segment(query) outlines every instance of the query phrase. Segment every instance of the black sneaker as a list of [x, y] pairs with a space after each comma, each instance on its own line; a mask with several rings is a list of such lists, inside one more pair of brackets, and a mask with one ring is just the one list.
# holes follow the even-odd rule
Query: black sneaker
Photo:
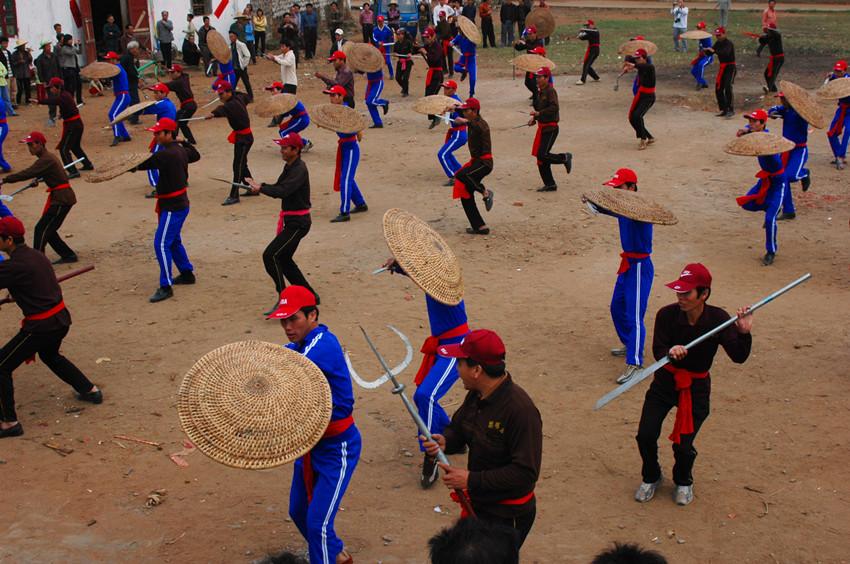
[[803, 191], [804, 192], [808, 191], [811, 185], [811, 172], [809, 172], [806, 176], [801, 179], [802, 192]]
[[468, 234], [475, 235], [489, 235], [490, 231], [490, 229], [485, 227], [486, 228], [473, 229], [475, 228], [470, 227], [466, 229], [466, 233]]
[[110, 147], [113, 147], [119, 145], [121, 142], [121, 138], [117, 137], [114, 137], [112, 143], [111, 141]]
[[329, 221], [332, 223], [346, 222], [350, 221], [350, 214], [344, 214], [340, 213], [340, 214], [331, 220]]
[[762, 260], [762, 264], [765, 266], [769, 266], [773, 264], [775, 259], [775, 253], [771, 253], [767, 252], [764, 256]]
[[163, 287], [159, 287], [153, 295], [149, 299], [150, 303], [154, 303], [162, 301], [173, 297], [173, 290], [171, 286], [167, 286]]
[[537, 192], [552, 192], [557, 191], [557, 185], [553, 185], [549, 186], [544, 186], [540, 188], [537, 189]]
[[361, 213], [365, 212], [369, 209], [367, 204], [362, 204], [364, 205], [355, 206], [351, 213]]
[[467, 77], [467, 71], [463, 71], [461, 74], [460, 80], [463, 81], [465, 81]]
[[452, 178], [446, 181], [443, 186], [450, 187], [454, 186], [455, 180]]
[[11, 428], [5, 429], [0, 430], [0, 438], [6, 438], [15, 437], [23, 435], [23, 428], [19, 422]]
[[796, 218], [796, 213], [786, 213], [782, 212], [777, 218], [777, 221], [792, 220]]
[[374, 129], [383, 128], [383, 125], [381, 124], [374, 124], [368, 127], [371, 129]]
[[146, 199], [155, 199], [157, 194], [156, 189], [152, 190], [148, 193], [145, 196]]
[[80, 177], [81, 175], [79, 171], [75, 169], [68, 172], [68, 179], [75, 179]]
[[176, 277], [172, 281], [172, 285], [191, 285], [196, 283], [196, 277], [192, 271], [188, 271], [186, 272], [182, 272]]
[[70, 255], [66, 257], [62, 257], [52, 262], [53, 265], [66, 264], [76, 263], [80, 259], [75, 255]]
[[436, 481], [438, 477], [438, 473], [439, 469], [436, 458], [425, 454], [420, 479], [420, 484], [423, 489], [429, 489]]
[[572, 169], [572, 161], [573, 157], [572, 153], [567, 152], [566, 154], [565, 152], [566, 157], [564, 165], [568, 174], [570, 174]]
[[240, 199], [237, 197], [228, 197], [222, 202], [221, 206], [227, 206], [236, 204], [240, 203]]
[[383, 107], [383, 114], [386, 115], [387, 115], [389, 108], [390, 104], [388, 101]]
[[103, 395], [101, 390], [97, 390], [95, 391], [91, 391], [84, 394], [77, 394], [77, 400], [83, 401], [95, 404], [101, 404], [103, 401]]
[[429, 129], [432, 129], [437, 126], [440, 122], [441, 121], [439, 117], [433, 117], [429, 126]]
[[493, 190], [487, 190], [487, 194], [483, 198], [485, 206], [485, 210], [489, 212], [493, 206], [493, 202], [494, 194]]
[[94, 170], [94, 167], [92, 163], [87, 163], [89, 164], [83, 164], [83, 167], [82, 165], [81, 170], [85, 171], [89, 171]]

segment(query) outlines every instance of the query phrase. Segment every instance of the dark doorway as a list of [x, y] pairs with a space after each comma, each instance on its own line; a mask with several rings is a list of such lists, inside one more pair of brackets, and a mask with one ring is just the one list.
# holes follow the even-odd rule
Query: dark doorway
[[96, 43], [97, 51], [99, 55], [105, 54], [106, 50], [104, 42], [104, 26], [107, 22], [107, 17], [111, 14], [114, 18], [114, 22], [122, 32], [127, 22], [122, 21], [122, 6], [123, 0], [96, 0], [91, 2], [92, 18]]

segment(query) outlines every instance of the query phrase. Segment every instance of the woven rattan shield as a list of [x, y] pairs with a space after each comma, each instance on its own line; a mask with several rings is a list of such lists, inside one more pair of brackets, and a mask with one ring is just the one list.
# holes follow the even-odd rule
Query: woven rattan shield
[[258, 341], [243, 341], [226, 345], [209, 352], [196, 362], [183, 379], [178, 394], [178, 413], [183, 429], [198, 449], [217, 462], [236, 468], [255, 469], [271, 468], [291, 462], [307, 453], [322, 438], [331, 417], [332, 403], [330, 388], [321, 370], [302, 354], [276, 344]]
[[850, 96], [850, 78], [846, 77], [830, 80], [826, 85], [822, 86], [817, 92], [818, 96], [824, 99], [834, 100]]
[[793, 149], [795, 145], [793, 142], [778, 135], [766, 132], [755, 132], [738, 137], [730, 142], [724, 147], [724, 151], [729, 154], [741, 156], [765, 156], [777, 154]]
[[350, 68], [355, 71], [368, 72], [375, 72], [382, 69], [384, 63], [384, 59], [379, 50], [371, 44], [359, 43], [350, 48], [347, 54], [347, 63]]
[[631, 40], [621, 44], [618, 49], [618, 54], [633, 55], [636, 50], [641, 48], [646, 50], [648, 55], [654, 55], [657, 51], [657, 45], [652, 42], [645, 40]]
[[556, 65], [553, 61], [543, 56], [535, 54], [524, 54], [518, 56], [512, 60], [512, 64], [521, 70], [528, 72], [534, 72], [542, 67], [546, 67], [550, 69], [555, 69]]
[[120, 66], [104, 62], [94, 62], [80, 69], [80, 75], [86, 79], [99, 80], [110, 78], [117, 76], [120, 72]]
[[583, 194], [581, 199], [591, 202], [597, 206], [621, 216], [638, 221], [662, 225], [673, 225], [679, 222], [674, 214], [659, 204], [644, 196], [628, 190], [609, 188], [600, 188]]
[[554, 32], [556, 25], [555, 19], [549, 8], [542, 7], [538, 7], [531, 10], [526, 17], [524, 25], [527, 28], [533, 25], [537, 30], [537, 38], [543, 38], [548, 37]]
[[131, 170], [151, 157], [151, 153], [126, 153], [103, 164], [99, 164], [97, 170], [84, 176], [85, 181], [91, 183], [98, 183], [111, 180]]
[[809, 123], [813, 127], [820, 129], [826, 128], [827, 120], [819, 105], [818, 99], [807, 91], [793, 82], [781, 80], [779, 83], [779, 87], [784, 96], [798, 114]]
[[702, 30], [691, 30], [681, 34], [680, 37], [686, 39], [696, 40], [700, 40], [708, 38], [713, 36], [711, 34]]
[[123, 111], [116, 115], [114, 119], [109, 125], [114, 125], [151, 106], [157, 103], [155, 100], [147, 100], [127, 107]]
[[457, 25], [464, 36], [472, 42], [477, 44], [481, 42], [481, 32], [473, 21], [462, 15], [457, 16]]
[[319, 127], [339, 133], [354, 133], [364, 130], [367, 125], [365, 120], [355, 109], [339, 104], [322, 104], [311, 109], [311, 121]]
[[426, 115], [443, 114], [447, 108], [451, 108], [460, 103], [456, 100], [447, 96], [438, 94], [423, 97], [419, 99], [413, 104], [412, 108], [415, 112]]
[[221, 63], [228, 63], [231, 59], [231, 49], [228, 42], [218, 31], [210, 30], [206, 36], [207, 44], [210, 51], [217, 61]]
[[284, 93], [270, 96], [260, 100], [254, 105], [254, 112], [257, 116], [264, 117], [274, 117], [290, 111], [295, 107], [298, 102], [298, 97], [292, 94]]

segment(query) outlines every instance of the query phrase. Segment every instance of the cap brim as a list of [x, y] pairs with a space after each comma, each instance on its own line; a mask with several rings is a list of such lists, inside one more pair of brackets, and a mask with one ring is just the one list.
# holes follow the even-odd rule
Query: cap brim
[[454, 344], [442, 345], [438, 347], [437, 352], [439, 356], [447, 358], [468, 358], [468, 355], [462, 351], [461, 347], [461, 343]]
[[678, 293], [689, 292], [697, 287], [696, 284], [680, 281], [682, 280], [677, 280], [664, 285]]
[[278, 306], [278, 308], [265, 318], [268, 319], [286, 319], [296, 314], [302, 308], [298, 307], [293, 309], [291, 306], [281, 305], [283, 306]]
[[625, 181], [620, 182], [620, 181], [613, 179], [612, 179], [602, 184], [605, 186], [613, 187], [617, 187], [621, 186], [626, 183], [625, 182]]

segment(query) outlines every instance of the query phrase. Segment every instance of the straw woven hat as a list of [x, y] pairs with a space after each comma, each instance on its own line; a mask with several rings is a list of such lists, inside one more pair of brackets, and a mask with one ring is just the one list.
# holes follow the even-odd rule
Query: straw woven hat
[[474, 22], [468, 18], [462, 15], [458, 15], [457, 20], [457, 24], [462, 34], [472, 42], [477, 44], [481, 42], [482, 37], [480, 31]]
[[221, 63], [228, 63], [231, 59], [231, 49], [228, 42], [218, 31], [210, 30], [207, 34], [206, 38], [208, 47], [210, 51], [217, 61]]
[[150, 153], [126, 153], [118, 157], [112, 159], [103, 165], [99, 165], [97, 170], [85, 176], [84, 179], [90, 183], [98, 183], [111, 180], [129, 171], [142, 163], [152, 156]]
[[254, 108], [254, 113], [260, 117], [274, 117], [290, 111], [295, 107], [298, 102], [297, 96], [287, 93], [277, 94], [265, 98], [255, 103]]
[[109, 125], [114, 125], [130, 117], [134, 114], [151, 106], [157, 103], [155, 100], [147, 100], [130, 106], [115, 116], [114, 120]]
[[359, 45], [363, 43], [352, 41], [346, 41], [342, 46], [341, 51], [348, 57], [354, 48]]
[[120, 66], [104, 62], [94, 62], [80, 69], [80, 73], [84, 78], [92, 80], [98, 80], [115, 77], [120, 73]]
[[700, 40], [712, 37], [710, 33], [702, 30], [698, 30], [690, 30], [681, 34], [680, 38], [681, 37], [685, 39]]
[[845, 77], [832, 80], [818, 90], [817, 95], [821, 98], [829, 100], [834, 100], [845, 97], [850, 96], [850, 78]]
[[236, 468], [255, 469], [271, 468], [291, 462], [310, 451], [320, 440], [328, 425], [332, 411], [331, 391], [325, 376], [317, 366], [302, 354], [276, 344], [258, 341], [242, 341], [220, 347], [204, 355], [185, 375], [178, 392], [178, 413], [183, 429], [198, 449], [217, 462]]
[[818, 100], [806, 90], [792, 82], [781, 80], [779, 83], [779, 88], [794, 109], [802, 117], [811, 125], [816, 128], [822, 129], [827, 126], [827, 119], [819, 105]]
[[511, 61], [514, 66], [521, 70], [528, 72], [534, 72], [542, 67], [546, 67], [550, 69], [555, 69], [556, 65], [553, 61], [543, 56], [535, 54], [524, 54], [518, 56]]
[[782, 137], [768, 132], [755, 132], [738, 137], [725, 145], [724, 151], [729, 154], [741, 156], [765, 156], [777, 154], [793, 149], [795, 145], [793, 142]]
[[319, 127], [340, 133], [355, 133], [361, 131], [367, 127], [365, 119], [354, 109], [346, 106], [335, 104], [322, 104], [311, 109], [311, 120]]
[[375, 72], [382, 69], [384, 62], [384, 58], [376, 47], [370, 44], [363, 43], [359, 43], [348, 50], [347, 57], [347, 63], [350, 68], [355, 71], [368, 72]]
[[543, 38], [548, 37], [554, 32], [556, 25], [554, 17], [548, 8], [537, 7], [531, 10], [526, 17], [524, 25], [527, 28], [533, 25], [537, 30], [537, 38]]
[[428, 115], [443, 114], [447, 107], [452, 107], [459, 103], [456, 99], [443, 95], [438, 94], [436, 95], [431, 95], [421, 98], [414, 103], [412, 107], [413, 111], [422, 114]]
[[383, 215], [383, 228], [385, 239], [395, 259], [411, 280], [430, 296], [439, 302], [449, 305], [457, 305], [463, 298], [464, 289], [461, 268], [457, 258], [443, 238], [422, 220], [410, 213], [400, 209], [392, 208]]
[[583, 193], [581, 201], [589, 201], [599, 207], [621, 216], [638, 221], [662, 225], [673, 225], [679, 222], [674, 214], [659, 204], [635, 192], [627, 190], [607, 188], [603, 188]]
[[620, 45], [618, 49], [618, 54], [633, 55], [636, 50], [641, 48], [646, 50], [648, 55], [654, 55], [657, 51], [657, 45], [647, 40], [630, 40]]

